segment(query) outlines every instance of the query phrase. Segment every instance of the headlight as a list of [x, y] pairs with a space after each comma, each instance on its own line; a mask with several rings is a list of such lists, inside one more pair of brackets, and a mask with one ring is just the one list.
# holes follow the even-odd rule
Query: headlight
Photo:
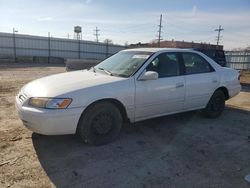
[[29, 101], [29, 105], [36, 107], [42, 108], [55, 109], [64, 109], [68, 107], [72, 101], [72, 99], [68, 98], [30, 98]]

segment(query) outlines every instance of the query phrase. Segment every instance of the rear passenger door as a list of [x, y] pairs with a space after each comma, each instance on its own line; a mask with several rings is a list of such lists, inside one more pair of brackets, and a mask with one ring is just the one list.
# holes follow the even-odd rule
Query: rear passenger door
[[198, 54], [190, 52], [180, 53], [182, 54], [182, 58], [184, 65], [185, 72], [186, 92], [184, 105], [184, 109], [186, 110], [190, 110], [204, 108], [208, 102], [213, 93], [217, 87], [219, 82], [218, 81], [218, 76], [214, 69], [203, 57]]

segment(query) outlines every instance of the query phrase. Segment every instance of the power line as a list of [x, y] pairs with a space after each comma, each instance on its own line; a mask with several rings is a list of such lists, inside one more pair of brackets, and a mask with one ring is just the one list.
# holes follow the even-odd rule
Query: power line
[[217, 42], [217, 44], [218, 46], [221, 39], [222, 36], [220, 34], [222, 33], [220, 32], [224, 30], [221, 26], [220, 24], [218, 29], [215, 29], [216, 32], [218, 32], [218, 34], [216, 38]]
[[160, 41], [163, 40], [161, 35], [162, 33], [162, 26], [163, 28], [162, 23], [162, 13], [160, 16], [160, 24], [157, 26], [159, 26], [158, 35], [158, 45], [160, 48]]
[[99, 38], [100, 34], [99, 33], [100, 31], [97, 26], [95, 30], [94, 31], [94, 33], [95, 31], [94, 36], [96, 36], [96, 42], [99, 42]]

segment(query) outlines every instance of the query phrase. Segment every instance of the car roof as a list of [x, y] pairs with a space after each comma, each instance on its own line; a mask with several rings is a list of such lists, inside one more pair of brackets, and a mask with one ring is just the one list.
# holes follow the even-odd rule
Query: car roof
[[159, 52], [196, 52], [195, 50], [191, 49], [174, 48], [173, 48], [134, 48], [130, 49], [122, 50], [123, 51], [135, 51], [139, 52], [137, 51], [146, 52], [150, 52], [154, 53]]
[[193, 48], [193, 50], [202, 51], [225, 51], [222, 49], [207, 49], [197, 48]]

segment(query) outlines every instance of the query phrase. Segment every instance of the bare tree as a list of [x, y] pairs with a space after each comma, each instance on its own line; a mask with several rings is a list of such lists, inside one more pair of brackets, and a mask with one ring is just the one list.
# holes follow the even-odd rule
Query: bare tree
[[104, 43], [113, 44], [113, 41], [112, 40], [107, 38], [107, 39], [104, 40]]

